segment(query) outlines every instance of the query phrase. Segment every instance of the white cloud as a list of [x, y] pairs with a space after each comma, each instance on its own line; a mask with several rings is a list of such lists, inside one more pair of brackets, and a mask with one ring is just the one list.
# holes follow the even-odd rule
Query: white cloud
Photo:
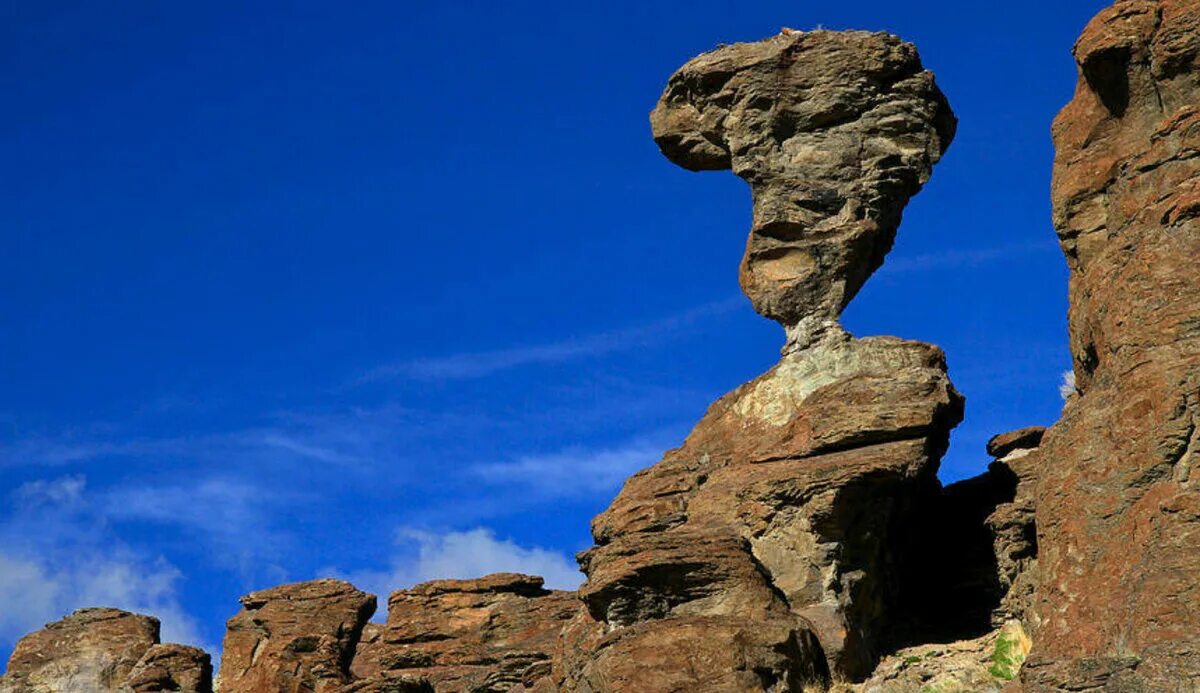
[[162, 622], [162, 639], [214, 649], [200, 637], [196, 622], [180, 606], [176, 588], [181, 573], [163, 560], [143, 561], [123, 550], [116, 549], [86, 556], [43, 556], [0, 553], [0, 643], [11, 643], [20, 637], [81, 608], [103, 606], [156, 616]]
[[532, 490], [544, 497], [557, 497], [600, 494], [617, 490], [628, 476], [657, 462], [668, 445], [664, 440], [667, 436], [656, 436], [649, 438], [636, 439], [620, 446], [596, 449], [574, 447], [548, 454], [523, 456], [507, 462], [485, 463], [473, 466], [471, 471], [483, 480], [492, 484], [519, 486]]
[[599, 333], [553, 343], [482, 352], [454, 354], [448, 356], [419, 359], [380, 367], [368, 372], [359, 379], [359, 383], [400, 378], [423, 380], [460, 380], [484, 377], [500, 371], [527, 365], [558, 363], [633, 349], [656, 342], [685, 330], [699, 320], [728, 312], [746, 304], [745, 298], [739, 297], [706, 304], [648, 324]]
[[[163, 640], [199, 645], [211, 650], [211, 644], [203, 641], [197, 624], [181, 605], [178, 588], [182, 575], [176, 567], [161, 557], [133, 550], [112, 531], [105, 492], [89, 492], [84, 475], [29, 481], [10, 493], [14, 501], [0, 520], [0, 611], [0, 651], [12, 645], [20, 637], [81, 608], [105, 606], [151, 615], [161, 619]], [[134, 504], [137, 493], [129, 493], [125, 502], [127, 512], [138, 512]], [[181, 503], [175, 509], [180, 512], [189, 506]]]
[[1064, 401], [1077, 392], [1076, 377], [1073, 370], [1067, 370], [1062, 373], [1062, 378], [1059, 387], [1059, 392]]
[[[396, 553], [391, 557], [388, 570], [360, 571], [344, 574], [332, 569], [323, 572], [343, 576], [360, 588], [376, 594], [383, 604], [390, 592], [434, 579], [469, 579], [499, 572], [512, 572], [543, 576], [549, 589], [576, 589], [584, 578], [571, 558], [562, 553], [539, 547], [524, 547], [511, 540], [498, 538], [491, 529], [479, 527], [470, 530], [439, 533], [403, 528], [396, 532]], [[377, 618], [384, 616], [382, 609]]]
[[86, 484], [86, 478], [82, 475], [74, 475], [61, 477], [53, 480], [37, 480], [26, 483], [17, 488], [14, 494], [16, 501], [23, 504], [73, 504], [80, 500]]

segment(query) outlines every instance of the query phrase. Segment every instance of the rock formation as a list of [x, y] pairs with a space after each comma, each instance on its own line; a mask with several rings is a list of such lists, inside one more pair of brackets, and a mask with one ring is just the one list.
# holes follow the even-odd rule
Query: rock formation
[[[579, 592], [588, 612], [576, 625], [581, 645], [565, 653], [558, 684], [567, 690], [790, 690], [834, 676], [863, 677], [870, 671], [892, 624], [888, 613], [898, 599], [901, 557], [892, 550], [919, 497], [936, 487], [936, 468], [951, 429], [961, 417], [962, 401], [946, 377], [944, 357], [935, 347], [893, 338], [853, 339], [841, 329], [836, 317], [889, 250], [905, 203], [920, 187], [952, 137], [955, 119], [913, 47], [888, 34], [823, 32], [783, 34], [758, 43], [727, 46], [694, 59], [673, 75], [650, 120], [663, 153], [687, 169], [733, 168], [754, 190], [754, 223], [742, 267], [742, 286], [758, 311], [785, 324], [790, 342], [778, 366], [716, 402], [680, 448], [669, 452], [660, 463], [632, 477], [608, 510], [592, 523], [596, 546], [580, 557], [588, 580]], [[661, 647], [706, 633], [721, 634], [710, 656], [666, 656]], [[703, 688], [724, 679], [729, 687]]]
[[244, 609], [228, 621], [218, 684], [221, 693], [332, 693], [351, 681], [350, 665], [364, 626], [376, 609], [376, 598], [338, 580], [325, 579], [283, 586], [246, 595], [241, 600]]
[[1080, 76], [1075, 96], [1055, 121], [1054, 220], [1070, 269], [1070, 339], [1078, 394], [1069, 399], [1061, 421], [1048, 432], [1040, 454], [1053, 461], [1040, 471], [1036, 500], [1039, 558], [1034, 652], [1023, 676], [1027, 690], [1192, 691], [1200, 687], [1200, 490], [1194, 470], [1200, 449], [1200, 64], [1200, 6], [1193, 0], [1122, 0], [1093, 19], [1074, 48]]
[[178, 691], [182, 693], [212, 693], [211, 663], [208, 655], [193, 647], [159, 644], [159, 622], [154, 618], [107, 608], [81, 609], [21, 639], [10, 658], [5, 675], [0, 678], [0, 693], [150, 693], [156, 691]]
[[575, 615], [579, 602], [574, 593], [544, 590], [541, 577], [510, 574], [497, 574], [474, 580], [440, 580], [393, 593], [389, 600], [387, 625], [380, 627], [373, 624], [358, 646], [351, 671], [357, 679], [383, 682], [402, 677], [427, 680], [438, 692], [531, 690], [550, 673], [552, 655], [565, 622]]
[[175, 644], [157, 644], [149, 647], [129, 676], [121, 693], [156, 693], [170, 691], [181, 693], [208, 693], [212, 691], [212, 668], [209, 655], [198, 648]]
[[[690, 692], [985, 693], [1200, 691], [1200, 494], [1196, 485], [1200, 430], [1200, 5], [1195, 0], [1121, 0], [1090, 23], [1075, 48], [1080, 77], [1075, 97], [1055, 122], [1054, 219], [1071, 271], [1070, 337], [1077, 387], [1055, 427], [1020, 429], [989, 440], [987, 473], [943, 488], [936, 467], [963, 409], [939, 348], [892, 337], [853, 338], [840, 327], [838, 316], [889, 252], [906, 203], [923, 185], [955, 133], [954, 115], [912, 46], [884, 33], [788, 31], [763, 41], [722, 47], [688, 62], [671, 78], [650, 120], [666, 157], [691, 170], [731, 169], [752, 187], [754, 216], [739, 279], [756, 310], [784, 325], [787, 343], [776, 367], [716, 401], [681, 446], [632, 477], [591, 527], [596, 545], [578, 556], [588, 581], [575, 593], [544, 590], [541, 578], [510, 574], [430, 582], [391, 594], [386, 624], [368, 623], [376, 600], [343, 581], [320, 580], [251, 593], [228, 625], [219, 682], [221, 693], [627, 693]], [[0, 683], [0, 693], [87, 691], [212, 693], [209, 657], [195, 648], [159, 644], [157, 620], [110, 609], [82, 610], [21, 640]]]
[[924, 70], [914, 47], [888, 34], [860, 32], [786, 32], [765, 41], [726, 46], [693, 59], [672, 76], [651, 118], [654, 138], [667, 158], [689, 170], [732, 170], [750, 185], [753, 196], [753, 220], [739, 282], [759, 313], [784, 324], [794, 345], [804, 347], [828, 328], [838, 332], [837, 317], [891, 249], [904, 206], [928, 179], [930, 171], [952, 140], [957, 122], [930, 72]]

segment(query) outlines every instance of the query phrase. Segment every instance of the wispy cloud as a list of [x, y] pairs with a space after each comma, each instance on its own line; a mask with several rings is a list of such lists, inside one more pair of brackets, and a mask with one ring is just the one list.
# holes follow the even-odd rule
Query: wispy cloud
[[48, 480], [36, 480], [24, 483], [13, 492], [14, 500], [20, 505], [24, 506], [48, 504], [53, 505], [72, 505], [77, 503], [81, 500], [86, 483], [86, 478], [82, 475], [72, 475]]
[[392, 554], [385, 569], [344, 573], [332, 568], [321, 572], [325, 575], [335, 575], [345, 578], [360, 588], [380, 596], [384, 601], [390, 592], [433, 579], [469, 579], [499, 572], [512, 572], [543, 576], [546, 587], [553, 589], [576, 589], [584, 578], [572, 559], [563, 553], [535, 546], [522, 546], [509, 539], [498, 538], [490, 528], [478, 527], [464, 531], [433, 532], [405, 527], [397, 530]]
[[956, 249], [911, 256], [894, 256], [885, 261], [884, 270], [896, 273], [915, 273], [939, 269], [966, 268], [1004, 260], [1014, 259], [1025, 255], [1055, 252], [1057, 247], [1051, 242], [1039, 243], [1012, 244], [980, 249]]
[[212, 647], [201, 636], [197, 622], [182, 607], [177, 588], [182, 576], [178, 569], [161, 557], [143, 554], [126, 545], [108, 531], [105, 517], [94, 512], [83, 476], [71, 476], [25, 483], [14, 491], [8, 513], [0, 517], [0, 610], [0, 649], [11, 645], [18, 637], [82, 607], [108, 606], [157, 616], [162, 622], [164, 640]]
[[498, 350], [462, 353], [439, 357], [421, 358], [376, 368], [363, 375], [357, 382], [361, 383], [399, 378], [421, 380], [461, 380], [479, 378], [510, 369], [529, 365], [559, 363], [634, 349], [658, 342], [691, 327], [702, 319], [729, 312], [745, 304], [745, 298], [737, 297], [707, 304], [649, 323], [541, 345], [530, 345]]
[[641, 437], [616, 446], [596, 448], [577, 446], [547, 454], [521, 456], [509, 461], [481, 463], [472, 467], [471, 472], [485, 482], [497, 486], [514, 486], [531, 491], [542, 497], [588, 496], [610, 493], [618, 489], [626, 478], [637, 471], [653, 464], [662, 456], [663, 451], [679, 439], [668, 434], [662, 433], [650, 436]]
[[117, 551], [115, 555], [101, 555], [97, 552], [68, 561], [42, 556], [22, 556], [0, 551], [0, 643], [12, 642], [23, 635], [80, 608], [106, 606], [156, 616], [162, 623], [163, 641], [191, 644], [213, 649], [200, 635], [196, 622], [180, 605], [176, 587], [182, 575], [175, 567], [162, 560], [146, 561], [126, 551]]

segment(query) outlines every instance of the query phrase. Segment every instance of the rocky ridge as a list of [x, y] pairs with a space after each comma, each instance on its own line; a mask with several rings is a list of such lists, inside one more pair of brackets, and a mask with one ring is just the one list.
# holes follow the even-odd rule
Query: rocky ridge
[[[668, 159], [690, 170], [731, 170], [751, 186], [754, 211], [739, 281], [757, 311], [785, 327], [786, 345], [776, 367], [716, 401], [681, 446], [632, 478], [591, 526], [595, 545], [578, 558], [588, 579], [576, 593], [545, 590], [539, 577], [508, 574], [427, 583], [391, 594], [386, 624], [370, 623], [376, 599], [339, 580], [320, 580], [251, 593], [228, 625], [218, 685], [222, 693], [575, 692], [724, 691], [882, 693], [1200, 690], [1200, 502], [1192, 472], [1200, 446], [1200, 139], [1200, 6], [1185, 0], [1121, 0], [1090, 23], [1075, 48], [1080, 86], [1055, 123], [1054, 221], [1071, 271], [1071, 343], [1077, 387], [1057, 424], [997, 435], [986, 446], [993, 460], [985, 474], [942, 488], [937, 465], [963, 409], [939, 348], [892, 337], [853, 338], [838, 324], [839, 315], [890, 250], [907, 201], [920, 190], [955, 134], [955, 116], [913, 46], [885, 33], [787, 31], [759, 42], [720, 47], [689, 62], [671, 77], [650, 119], [655, 139]], [[21, 640], [0, 683], [0, 693], [91, 691], [213, 691], [208, 656], [192, 647], [159, 644], [157, 620], [111, 609], [82, 610]]]

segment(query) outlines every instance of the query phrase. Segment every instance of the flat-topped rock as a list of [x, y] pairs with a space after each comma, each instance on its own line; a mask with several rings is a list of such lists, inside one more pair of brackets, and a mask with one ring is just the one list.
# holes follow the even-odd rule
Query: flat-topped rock
[[223, 693], [330, 693], [350, 682], [350, 663], [364, 627], [376, 607], [376, 598], [341, 580], [324, 579], [286, 585], [248, 594], [241, 599], [244, 609], [228, 621], [217, 688]]
[[1002, 458], [1015, 451], [1036, 449], [1040, 445], [1047, 428], [1042, 426], [1032, 426], [993, 436], [987, 443], [987, 451], [989, 455], [998, 458]]

